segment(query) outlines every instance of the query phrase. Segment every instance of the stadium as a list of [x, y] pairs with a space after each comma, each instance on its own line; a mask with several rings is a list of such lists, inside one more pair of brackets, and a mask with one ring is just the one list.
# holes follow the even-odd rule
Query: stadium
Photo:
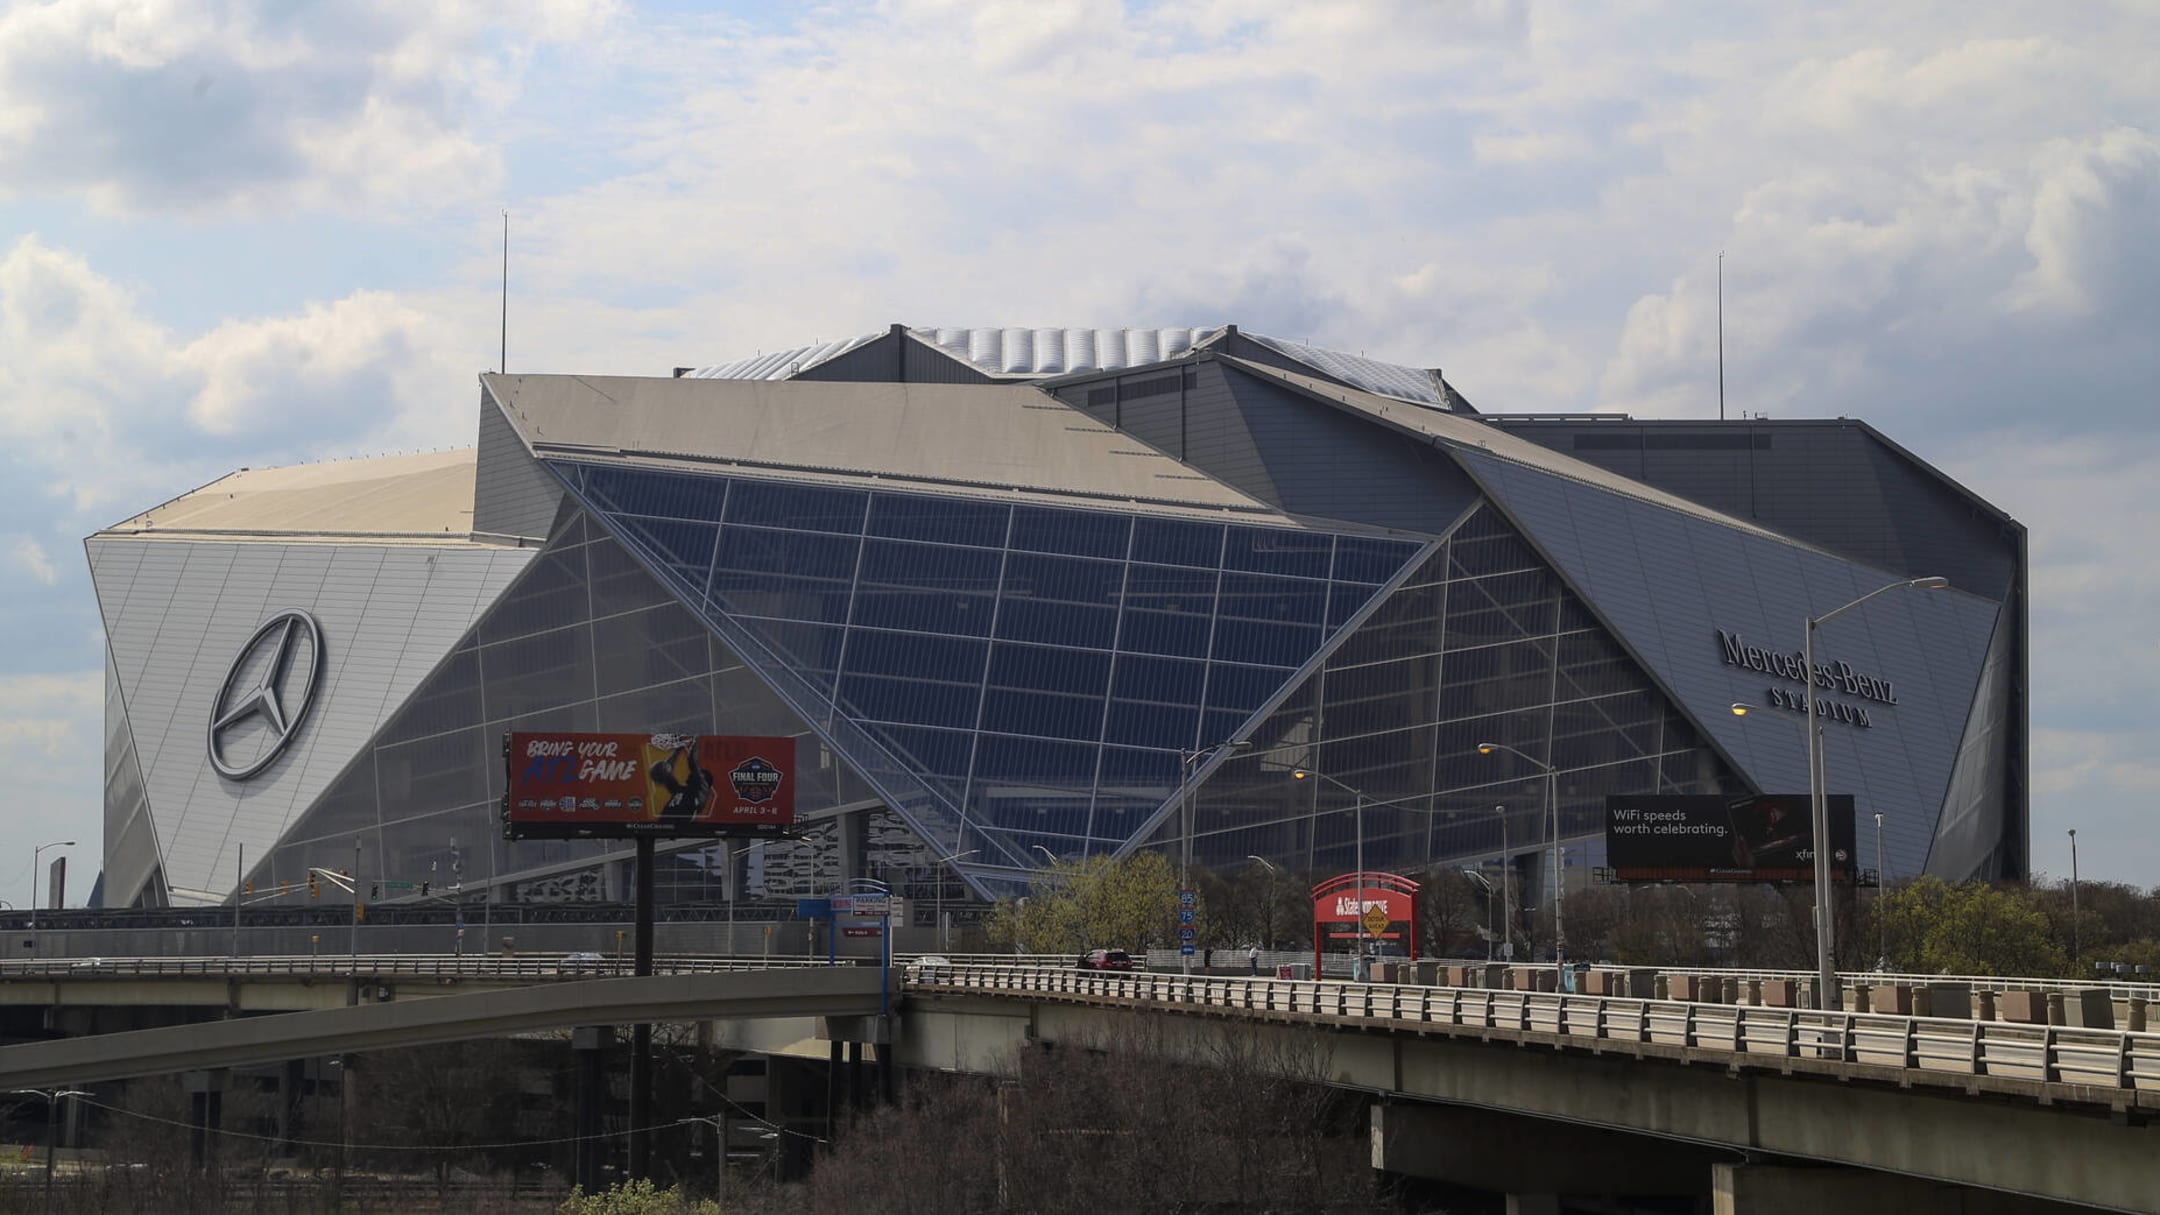
[[2025, 529], [1861, 420], [1706, 420], [1481, 413], [1442, 374], [1223, 327], [1192, 329], [888, 329], [884, 332], [659, 377], [483, 374], [474, 450], [239, 471], [95, 534], [85, 542], [108, 642], [102, 907], [197, 906], [304, 882], [312, 865], [508, 904], [614, 900], [627, 889], [627, 842], [503, 839], [504, 735], [537, 729], [794, 736], [800, 839], [665, 845], [655, 874], [666, 902], [790, 900], [863, 876], [954, 899], [1019, 893], [1052, 860], [1161, 848], [1216, 868], [1266, 862], [1293, 874], [1367, 867], [1401, 872], [1506, 859], [1532, 887], [1548, 884], [1555, 815], [1570, 884], [1603, 866], [1605, 800], [1613, 795], [1797, 793], [1807, 790], [1802, 622], [1897, 580], [1946, 576], [1950, 589], [1886, 595], [1818, 632], [1826, 787], [1882, 821], [1892, 876], [2023, 877], [2028, 867]]

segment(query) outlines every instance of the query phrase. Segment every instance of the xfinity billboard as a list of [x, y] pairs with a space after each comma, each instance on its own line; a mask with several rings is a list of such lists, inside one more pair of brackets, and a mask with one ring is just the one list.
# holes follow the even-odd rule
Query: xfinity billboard
[[[1816, 852], [1807, 794], [1738, 797], [1715, 795], [1613, 795], [1606, 798], [1607, 863], [1616, 882], [1812, 882]], [[1855, 804], [1850, 794], [1827, 797], [1831, 844], [1830, 865], [1833, 880], [1850, 883], [1855, 877]]]

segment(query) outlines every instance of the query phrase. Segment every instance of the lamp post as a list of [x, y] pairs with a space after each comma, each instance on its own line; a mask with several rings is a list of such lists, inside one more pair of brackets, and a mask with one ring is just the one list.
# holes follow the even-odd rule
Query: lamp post
[[60, 1099], [74, 1097], [86, 1097], [90, 1095], [87, 1091], [58, 1089], [52, 1090], [21, 1089], [13, 1091], [15, 1095], [42, 1097], [46, 1102], [46, 1119], [48, 1126], [48, 1138], [45, 1162], [44, 1209], [48, 1214], [52, 1211], [57, 1135], [57, 1104]]
[[949, 935], [942, 911], [942, 896], [946, 874], [944, 866], [969, 856], [979, 853], [981, 849], [972, 849], [939, 858], [937, 862], [936, 883], [934, 902], [934, 913], [938, 930], [939, 948], [941, 953], [949, 950]]
[[37, 887], [41, 854], [47, 849], [75, 846], [76, 840], [52, 842], [36, 846], [33, 851], [32, 882], [29, 927], [34, 947], [36, 943], [38, 902]]
[[1510, 745], [1480, 741], [1475, 748], [1478, 754], [1487, 755], [1504, 750], [1543, 771], [1546, 776], [1548, 809], [1550, 820], [1551, 867], [1553, 872], [1555, 927], [1554, 951], [1559, 990], [1566, 990], [1565, 973], [1565, 945], [1563, 911], [1564, 895], [1564, 878], [1557, 804], [1557, 769], [1550, 763], [1541, 761]]
[[1358, 913], [1356, 917], [1356, 953], [1353, 965], [1353, 979], [1363, 981], [1366, 961], [1366, 934], [1364, 924], [1364, 903], [1363, 896], [1365, 877], [1363, 858], [1363, 843], [1362, 812], [1367, 799], [1363, 791], [1325, 774], [1300, 766], [1292, 771], [1293, 778], [1299, 780], [1317, 778], [1352, 794], [1355, 799], [1354, 807], [1356, 850], [1355, 854], [1358, 886]]
[[1878, 968], [1887, 970], [1887, 923], [1881, 912], [1880, 904], [1887, 887], [1887, 872], [1883, 839], [1884, 813], [1876, 810], [1873, 815], [1875, 825], [1878, 858], [1877, 877], [1876, 915], [1879, 931], [1879, 945]]
[[1831, 901], [1830, 836], [1824, 776], [1823, 737], [1816, 693], [1815, 635], [1823, 625], [1881, 595], [1901, 589], [1941, 590], [1949, 585], [1947, 578], [1932, 575], [1885, 585], [1823, 615], [1807, 617], [1805, 627], [1804, 670], [1807, 675], [1806, 712], [1817, 912], [1818, 991], [1816, 1004], [1820, 1010], [1837, 1006], [1837, 977], [1834, 961], [1834, 907]]
[[2076, 828], [2068, 829], [2073, 873], [2071, 888], [2073, 907], [2073, 965], [2081, 960], [2081, 933], [2079, 923], [2079, 894], [2078, 863], [2076, 841]]
[[[1180, 809], [1183, 843], [1180, 870], [1180, 891], [1191, 889], [1189, 875], [1194, 833], [1191, 800], [1191, 771], [1201, 758], [1225, 749], [1238, 750], [1251, 746], [1250, 740], [1236, 738], [1190, 751], [1180, 750], [1181, 773], [1180, 790]], [[1181, 940], [1181, 971], [1188, 976], [1192, 973], [1192, 954], [1182, 947], [1188, 942]]]
[[1487, 895], [1488, 907], [1488, 962], [1492, 962], [1494, 955], [1494, 939], [1497, 935], [1497, 922], [1494, 910], [1494, 886], [1483, 874], [1469, 867], [1462, 867], [1460, 872], [1484, 890]]
[[1506, 948], [1501, 952], [1512, 960], [1512, 908], [1509, 900], [1508, 887], [1512, 864], [1508, 841], [1506, 809], [1505, 805], [1495, 805], [1494, 810], [1500, 822], [1502, 843], [1501, 862], [1501, 902], [1502, 922], [1510, 928], [1506, 941]]
[[1256, 854], [1247, 854], [1246, 858], [1262, 866], [1269, 874], [1267, 892], [1263, 906], [1263, 934], [1266, 939], [1268, 949], [1273, 950], [1275, 946], [1273, 927], [1274, 900], [1276, 891], [1275, 880], [1280, 871], [1272, 862]]

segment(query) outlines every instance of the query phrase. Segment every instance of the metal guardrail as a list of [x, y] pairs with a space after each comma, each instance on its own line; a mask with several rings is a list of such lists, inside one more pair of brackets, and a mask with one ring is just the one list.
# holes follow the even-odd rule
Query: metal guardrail
[[[1932, 985], [1945, 984], [1969, 987], [1972, 991], [2017, 991], [2066, 992], [2105, 989], [2116, 999], [2140, 998], [2160, 1004], [2160, 982], [2126, 981], [2111, 976], [2080, 979], [2014, 976], [1987, 976], [1866, 971], [1846, 971], [1839, 978], [1848, 991], [1856, 983], [1876, 985], [1893, 984], [1922, 988]], [[1816, 971], [1701, 967], [1658, 966], [1653, 968], [1666, 975], [1698, 975], [1735, 978], [1739, 980], [1788, 980], [1798, 983], [1817, 979]]]
[[1265, 1017], [1373, 1022], [1376, 1027], [1407, 1026], [1458, 1029], [1484, 1037], [1551, 1038], [1683, 1049], [1690, 1059], [1718, 1059], [1736, 1066], [1847, 1065], [1890, 1069], [1915, 1074], [2002, 1078], [2131, 1093], [2136, 1104], [2160, 1107], [2160, 1034], [1993, 1022], [1469, 988], [1129, 972], [1094, 972], [1060, 967], [916, 964], [908, 970], [909, 986], [1122, 1001], [1245, 1012]]
[[[91, 958], [0, 961], [0, 981], [28, 979], [87, 979], [131, 977], [348, 977], [356, 974], [371, 978], [399, 976], [546, 980], [628, 976], [634, 969], [629, 959], [604, 956], [594, 959], [575, 959], [563, 956], [437, 955], [325, 955], [320, 956]], [[680, 974], [828, 966], [826, 959], [743, 957], [663, 956], [654, 958], [654, 974]], [[864, 960], [842, 958], [839, 965], [860, 965]]]

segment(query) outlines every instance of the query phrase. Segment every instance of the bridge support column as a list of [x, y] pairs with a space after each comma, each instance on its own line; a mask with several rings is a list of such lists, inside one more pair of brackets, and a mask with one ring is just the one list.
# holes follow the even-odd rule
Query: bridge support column
[[602, 1167], [606, 1145], [602, 1138], [604, 1105], [608, 1092], [605, 1064], [605, 1047], [612, 1034], [611, 1027], [578, 1027], [573, 1031], [572, 1046], [575, 1063], [575, 1134], [579, 1137], [575, 1150], [574, 1180], [587, 1194], [606, 1189]]
[[1908, 1215], [1923, 1211], [1934, 1215], [2011, 1215], [2017, 1213], [2069, 1212], [2080, 1208], [2032, 1198], [1931, 1182], [1872, 1171], [1837, 1167], [1804, 1167], [1718, 1163], [1710, 1170], [1713, 1215], [1818, 1215], [1829, 1210], [1844, 1215]]
[[227, 1070], [221, 1068], [186, 1074], [186, 1082], [191, 1108], [191, 1147], [193, 1164], [200, 1169], [214, 1167], [218, 1153], [217, 1139], [222, 1119], [222, 1095], [228, 1079]]

